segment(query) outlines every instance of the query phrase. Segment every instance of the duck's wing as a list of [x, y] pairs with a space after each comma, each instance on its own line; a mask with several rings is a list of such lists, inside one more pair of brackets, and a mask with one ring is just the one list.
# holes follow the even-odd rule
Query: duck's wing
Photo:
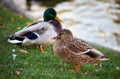
[[95, 60], [88, 55], [86, 55], [82, 53], [77, 53], [73, 51], [69, 48], [66, 46], [62, 46], [57, 50], [57, 54], [56, 52], [57, 56], [58, 56], [63, 60], [67, 62], [75, 64], [75, 63], [79, 63], [80, 62], [85, 63], [94, 61]]
[[41, 34], [47, 30], [47, 27], [50, 25], [46, 22], [37, 22], [35, 23], [34, 23], [27, 27], [21, 30], [16, 32], [15, 35], [16, 36], [23, 37], [30, 33], [31, 32], [35, 32], [39, 34]]
[[37, 24], [41, 22], [45, 22], [43, 21], [39, 21], [35, 22], [25, 27], [30, 27]]
[[26, 26], [22, 29], [14, 33], [12, 33], [8, 36], [11, 37], [17, 37], [15, 36], [20, 37], [24, 36], [29, 32], [30, 32], [28, 29], [34, 26], [35, 26], [41, 22], [44, 22], [42, 21], [37, 21], [39, 22], [35, 22], [27, 26]]
[[86, 43], [79, 39], [74, 39], [74, 40], [70, 42], [65, 44], [66, 46], [72, 50], [77, 53], [81, 52], [85, 52], [83, 53], [90, 51], [88, 50], [93, 48]]
[[98, 57], [102, 57], [103, 55], [101, 52], [93, 48], [85, 42], [79, 39], [74, 39], [74, 40], [66, 44], [66, 46], [74, 52], [74, 53], [87, 55], [93, 57], [94, 58]]

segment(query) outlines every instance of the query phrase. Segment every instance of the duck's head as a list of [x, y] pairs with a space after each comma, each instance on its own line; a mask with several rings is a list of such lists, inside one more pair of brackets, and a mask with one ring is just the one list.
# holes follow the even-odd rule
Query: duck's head
[[61, 30], [61, 32], [55, 37], [54, 38], [54, 39], [61, 40], [65, 43], [73, 40], [73, 35], [71, 31], [67, 29], [65, 29]]
[[51, 8], [49, 8], [45, 10], [43, 18], [44, 18], [44, 21], [48, 21], [53, 20], [61, 21], [62, 20], [57, 17], [57, 13], [56, 13], [55, 9]]

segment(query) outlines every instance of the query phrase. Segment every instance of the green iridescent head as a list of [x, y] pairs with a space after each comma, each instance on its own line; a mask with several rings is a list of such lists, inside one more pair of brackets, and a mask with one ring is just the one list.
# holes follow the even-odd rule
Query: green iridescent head
[[44, 21], [55, 20], [60, 21], [60, 20], [57, 16], [57, 14], [55, 10], [56, 9], [50, 8], [49, 8], [45, 10], [43, 18], [44, 18]]

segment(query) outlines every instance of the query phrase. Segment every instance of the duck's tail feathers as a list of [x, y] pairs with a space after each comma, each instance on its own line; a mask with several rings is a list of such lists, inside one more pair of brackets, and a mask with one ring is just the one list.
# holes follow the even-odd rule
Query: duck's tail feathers
[[103, 56], [99, 58], [96, 60], [102, 61], [111, 60], [107, 57]]
[[93, 48], [93, 49], [90, 50], [88, 54], [90, 54], [88, 55], [94, 58], [95, 58], [100, 61], [104, 61], [109, 60], [109, 58], [105, 56], [104, 55], [103, 53]]
[[21, 45], [24, 39], [25, 38], [18, 37], [14, 37], [16, 36], [12, 37], [14, 36], [11, 37], [7, 40], [9, 43]]
[[90, 50], [87, 54], [92, 57], [95, 58], [101, 57], [105, 55], [104, 54], [97, 50], [93, 48], [94, 49], [90, 49]]

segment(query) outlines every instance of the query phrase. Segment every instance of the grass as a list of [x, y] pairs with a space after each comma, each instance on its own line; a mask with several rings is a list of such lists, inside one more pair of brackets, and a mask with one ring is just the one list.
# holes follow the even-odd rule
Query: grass
[[[28, 19], [23, 17], [3, 8], [0, 8], [0, 48], [0, 79], [120, 79], [120, 56], [116, 54], [112, 51], [108, 50], [107, 49], [95, 46], [97, 49], [103, 52], [108, 52], [104, 54], [110, 58], [110, 59], [111, 60], [99, 63], [95, 63], [84, 65], [81, 66], [81, 71], [78, 73], [73, 73], [68, 71], [68, 70], [73, 68], [73, 65], [68, 64], [62, 61], [57, 57], [55, 55], [51, 49], [52, 49], [52, 45], [45, 47], [45, 50], [49, 52], [47, 53], [40, 53], [36, 46], [21, 46], [13, 45], [7, 42], [8, 36], [9, 34], [18, 30], [22, 28], [27, 24], [25, 23], [33, 22]], [[29, 53], [20, 52], [19, 49], [27, 50]], [[13, 59], [13, 54], [17, 55], [16, 58], [17, 59]], [[13, 51], [14, 50], [16, 51]]]

